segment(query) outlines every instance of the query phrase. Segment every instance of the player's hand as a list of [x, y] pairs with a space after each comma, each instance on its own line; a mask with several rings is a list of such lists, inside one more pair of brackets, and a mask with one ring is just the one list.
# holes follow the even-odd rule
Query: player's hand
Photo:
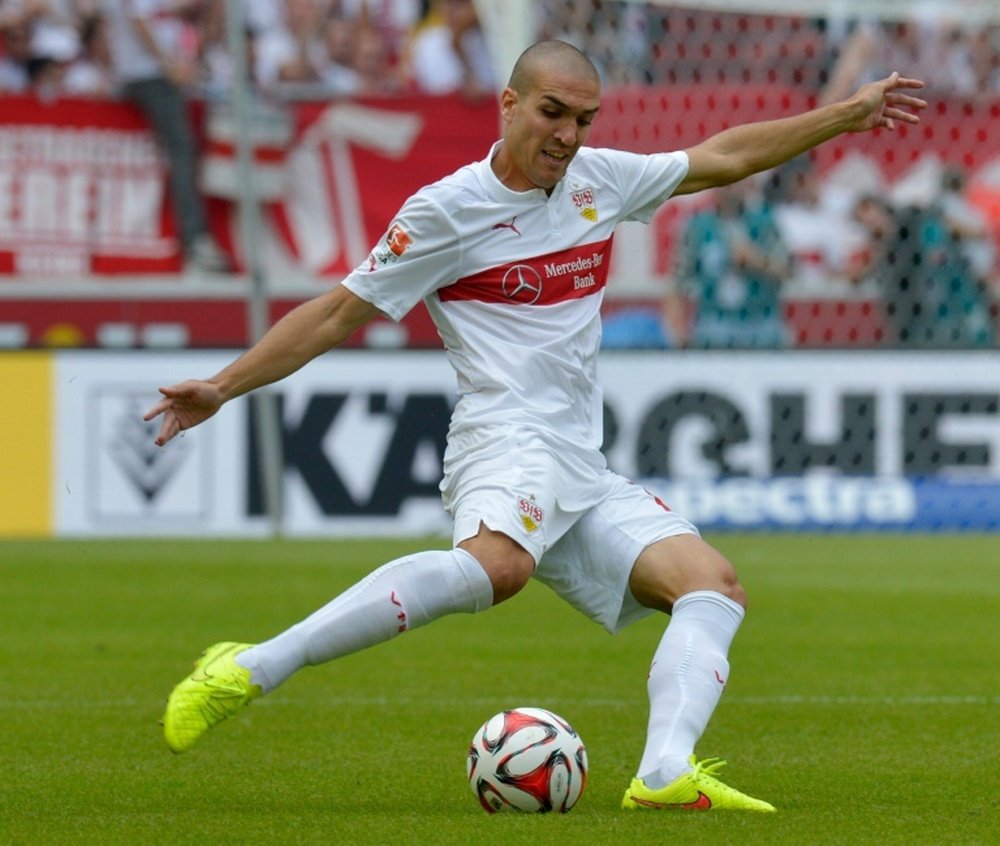
[[159, 388], [163, 398], [144, 415], [143, 419], [148, 422], [162, 415], [161, 427], [155, 442], [158, 446], [163, 446], [180, 432], [190, 428], [208, 419], [216, 413], [224, 401], [220, 390], [215, 384], [200, 380], [189, 380], [173, 386]]
[[848, 131], [861, 132], [879, 128], [884, 128], [891, 131], [895, 129], [896, 121], [911, 124], [919, 124], [919, 111], [927, 107], [927, 102], [906, 92], [924, 87], [924, 81], [902, 77], [894, 71], [889, 77], [864, 85], [849, 101], [859, 106], [859, 116]]

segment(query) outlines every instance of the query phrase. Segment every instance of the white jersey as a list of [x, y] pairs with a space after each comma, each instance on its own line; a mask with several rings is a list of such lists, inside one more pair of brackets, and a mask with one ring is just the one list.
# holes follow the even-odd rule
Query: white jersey
[[451, 437], [480, 426], [527, 426], [554, 447], [589, 451], [598, 457], [602, 441], [603, 405], [596, 369], [601, 333], [600, 308], [608, 275], [614, 229], [621, 220], [647, 221], [686, 176], [689, 161], [683, 152], [642, 155], [605, 149], [581, 148], [550, 196], [542, 189], [514, 192], [499, 182], [490, 165], [496, 144], [487, 158], [422, 189], [408, 199], [367, 261], [345, 278], [343, 285], [397, 321], [422, 299], [432, 316], [458, 378], [459, 399], [451, 423]]

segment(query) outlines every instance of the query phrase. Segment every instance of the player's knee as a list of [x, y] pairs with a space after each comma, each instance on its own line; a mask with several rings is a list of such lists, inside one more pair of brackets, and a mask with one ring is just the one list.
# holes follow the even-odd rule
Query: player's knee
[[630, 575], [629, 586], [636, 599], [645, 606], [669, 612], [678, 598], [695, 591], [713, 591], [723, 595], [745, 608], [747, 599], [734, 567], [724, 556], [699, 537], [692, 534], [665, 539], [650, 546], [639, 556]]
[[484, 567], [493, 587], [493, 601], [495, 605], [513, 596], [521, 590], [529, 581], [534, 568], [534, 561], [526, 554], [522, 556], [512, 556], [506, 559], [491, 562], [490, 566]]
[[494, 532], [482, 526], [478, 535], [461, 543], [459, 546], [474, 556], [487, 574], [493, 589], [493, 605], [498, 604], [519, 592], [529, 582], [535, 567], [535, 562], [531, 555], [515, 541], [502, 533]]
[[735, 571], [733, 571], [733, 579], [731, 582], [727, 580], [719, 591], [721, 593], [738, 604], [745, 609], [747, 608], [747, 597], [746, 592], [736, 576]]
[[745, 609], [747, 605], [747, 594], [739, 579], [736, 570], [728, 560], [720, 555], [712, 557], [701, 570], [691, 577], [689, 584], [692, 590], [710, 590], [725, 596]]

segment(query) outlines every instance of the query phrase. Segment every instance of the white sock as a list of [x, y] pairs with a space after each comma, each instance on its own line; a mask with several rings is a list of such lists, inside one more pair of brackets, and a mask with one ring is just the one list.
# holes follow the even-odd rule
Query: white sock
[[243, 652], [236, 659], [241, 666], [251, 670], [252, 680], [266, 692], [274, 689], [300, 668], [325, 662], [379, 643], [445, 615], [458, 612], [473, 613], [491, 607], [493, 599], [492, 585], [486, 573], [474, 556], [460, 548], [445, 551], [424, 551], [392, 561], [379, 568], [301, 622], [275, 637]]
[[671, 620], [654, 656], [647, 684], [650, 703], [650, 714], [645, 749], [637, 772], [649, 788], [655, 789], [667, 785], [690, 768], [689, 759], [719, 700], [728, 678], [729, 666], [727, 656], [731, 642], [744, 616], [743, 607], [727, 597], [714, 591], [697, 591], [682, 596], [674, 605]]

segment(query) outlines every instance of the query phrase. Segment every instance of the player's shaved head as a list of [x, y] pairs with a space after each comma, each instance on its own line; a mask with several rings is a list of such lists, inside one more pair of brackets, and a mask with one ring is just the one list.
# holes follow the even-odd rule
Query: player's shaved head
[[547, 74], [560, 73], [564, 74], [568, 73], [599, 85], [600, 76], [593, 62], [580, 50], [567, 42], [555, 40], [548, 40], [538, 42], [526, 49], [516, 61], [507, 86], [522, 95], [531, 90], [538, 80]]
[[493, 172], [507, 188], [517, 192], [540, 188], [549, 193], [563, 176], [580, 147], [584, 144], [600, 105], [601, 84], [597, 69], [587, 56], [569, 43], [550, 40], [536, 43], [523, 52], [515, 64], [509, 82], [500, 97], [500, 113], [504, 124], [503, 141], [492, 161]]

